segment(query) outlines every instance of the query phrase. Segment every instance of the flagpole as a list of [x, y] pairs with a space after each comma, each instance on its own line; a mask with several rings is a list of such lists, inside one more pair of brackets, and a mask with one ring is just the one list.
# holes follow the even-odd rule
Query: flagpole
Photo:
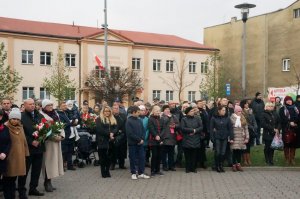
[[109, 74], [108, 61], [108, 55], [107, 40], [107, 26], [108, 28], [107, 21], [107, 0], [104, 0], [104, 21], [105, 19], [104, 24], [104, 36], [105, 38], [104, 43], [105, 59], [105, 63], [104, 63], [105, 65], [104, 66], [107, 73], [108, 74]]

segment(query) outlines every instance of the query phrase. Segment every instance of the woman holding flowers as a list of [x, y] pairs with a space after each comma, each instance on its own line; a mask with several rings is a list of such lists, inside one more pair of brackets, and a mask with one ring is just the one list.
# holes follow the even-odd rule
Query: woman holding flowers
[[[52, 187], [51, 179], [59, 176], [64, 174], [63, 166], [63, 162], [61, 146], [61, 142], [64, 138], [65, 137], [65, 133], [63, 129], [57, 129], [51, 128], [52, 132], [53, 133], [47, 133], [49, 134], [45, 140], [45, 149], [43, 163], [43, 168], [45, 179], [44, 185], [47, 192], [54, 192], [52, 191], [56, 189]], [[48, 99], [44, 99], [42, 102], [42, 109], [40, 112], [44, 117], [46, 120], [44, 125], [47, 127], [54, 126], [52, 127], [57, 126], [57, 122], [61, 122], [57, 113], [53, 108], [53, 102]], [[50, 132], [50, 127], [49, 130]]]
[[114, 140], [114, 135], [117, 131], [117, 122], [114, 116], [113, 116], [111, 108], [108, 106], [104, 106], [102, 110], [101, 111], [100, 115], [101, 116], [96, 119], [96, 138], [98, 146], [98, 151], [101, 168], [101, 174], [103, 178], [111, 177], [109, 170], [110, 165], [109, 142]]

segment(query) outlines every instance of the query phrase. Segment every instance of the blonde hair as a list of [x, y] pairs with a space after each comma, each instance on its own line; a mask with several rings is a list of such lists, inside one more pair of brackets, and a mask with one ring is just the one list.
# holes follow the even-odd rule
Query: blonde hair
[[247, 124], [248, 126], [248, 123], [244, 115], [242, 113], [241, 115], [241, 124], [244, 128]]
[[[111, 125], [117, 125], [117, 122], [114, 116], [113, 117], [112, 109], [108, 106], [104, 106], [101, 111], [100, 114], [100, 121], [101, 119], [102, 123], [107, 124], [109, 123]], [[108, 109], [111, 113], [109, 117], [107, 119], [104, 115], [105, 108], [106, 109]]]
[[265, 110], [266, 108], [267, 107], [271, 107], [269, 106], [274, 107], [274, 104], [271, 102], [267, 102], [265, 105]]
[[150, 115], [153, 115], [155, 113], [153, 112], [160, 111], [161, 111], [161, 108], [159, 106], [155, 105], [152, 107], [152, 109]]

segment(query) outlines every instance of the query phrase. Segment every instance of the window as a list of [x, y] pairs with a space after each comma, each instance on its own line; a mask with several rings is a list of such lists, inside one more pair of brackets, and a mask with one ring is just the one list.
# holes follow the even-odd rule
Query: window
[[23, 90], [22, 95], [22, 99], [25, 100], [29, 98], [33, 98], [34, 99], [35, 98], [34, 93], [34, 87], [23, 87], [22, 92]]
[[65, 95], [65, 99], [70, 100], [75, 100], [76, 89], [74, 88], [68, 88], [66, 91]]
[[300, 18], [300, 8], [296, 9], [294, 11], [294, 18]]
[[208, 72], [208, 63], [206, 62], [201, 62], [201, 73], [203, 74], [207, 74]]
[[75, 60], [76, 54], [71, 54], [67, 53], [66, 55], [65, 53], [65, 66], [68, 67], [75, 67], [76, 61]]
[[196, 62], [189, 62], [189, 73], [196, 73]]
[[140, 70], [140, 63], [141, 59], [139, 58], [133, 58], [132, 61], [132, 69], [135, 70]]
[[195, 101], [195, 99], [196, 91], [188, 91], [188, 98], [189, 102], [191, 102]]
[[22, 50], [22, 64], [33, 64], [33, 51], [31, 50]]
[[166, 72], [173, 72], [173, 68], [174, 62], [173, 60], [167, 60], [166, 63]]
[[113, 67], [110, 67], [110, 74], [113, 75], [119, 76], [120, 74], [120, 67], [115, 66], [111, 66]]
[[51, 65], [51, 52], [40, 52], [40, 65]]
[[153, 59], [153, 71], [160, 71], [161, 60], [157, 59]]
[[47, 88], [40, 88], [40, 98], [41, 100], [46, 99], [50, 99], [50, 92], [45, 89]]
[[283, 59], [282, 62], [282, 71], [290, 71], [290, 59]]
[[167, 90], [166, 93], [166, 101], [168, 102], [172, 100], [173, 100], [173, 91], [169, 90]]
[[101, 70], [100, 71], [99, 66], [95, 66], [95, 77], [105, 78], [105, 70]]
[[153, 90], [153, 92], [152, 96], [153, 100], [156, 98], [160, 99], [160, 95], [161, 91], [159, 90]]

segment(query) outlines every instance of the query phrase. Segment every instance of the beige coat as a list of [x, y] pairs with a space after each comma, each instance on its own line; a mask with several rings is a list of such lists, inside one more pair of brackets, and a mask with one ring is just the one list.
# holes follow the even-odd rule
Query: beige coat
[[244, 150], [246, 149], [246, 145], [245, 141], [249, 142], [249, 136], [248, 127], [247, 125], [243, 127], [235, 127], [235, 123], [237, 118], [236, 118], [234, 114], [230, 117], [233, 127], [233, 131], [234, 137], [233, 144], [231, 144], [231, 149], [239, 149]]
[[[45, 147], [46, 151], [44, 152], [43, 161], [43, 165], [42, 167], [44, 176], [46, 170], [47, 178], [49, 179], [54, 178], [60, 176], [64, 174], [63, 163], [62, 153], [61, 146], [61, 142], [57, 142], [50, 140], [46, 140], [45, 143]], [[49, 121], [50, 121], [54, 120], [48, 116], [48, 115], [41, 111], [40, 113]], [[64, 130], [62, 130], [60, 135], [65, 138], [65, 134]]]
[[22, 176], [26, 175], [26, 156], [29, 156], [29, 152], [27, 143], [23, 129], [23, 127], [21, 123], [20, 124], [16, 126], [12, 126], [8, 121], [6, 125], [9, 129], [9, 130], [11, 141], [11, 147], [9, 153], [7, 157], [7, 171], [5, 174], [5, 176], [9, 177]]

